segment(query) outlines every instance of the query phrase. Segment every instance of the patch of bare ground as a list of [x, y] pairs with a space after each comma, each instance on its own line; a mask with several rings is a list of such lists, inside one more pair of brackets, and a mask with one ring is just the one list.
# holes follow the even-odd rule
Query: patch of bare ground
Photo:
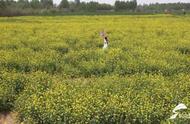
[[1, 113], [0, 114], [0, 124], [19, 124], [17, 120], [17, 114], [12, 112], [3, 112]]

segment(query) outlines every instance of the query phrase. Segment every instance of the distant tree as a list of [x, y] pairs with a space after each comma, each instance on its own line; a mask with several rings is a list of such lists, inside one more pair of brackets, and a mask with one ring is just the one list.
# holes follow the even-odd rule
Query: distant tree
[[30, 7], [29, 2], [28, 0], [18, 0], [17, 5], [16, 3], [17, 7], [24, 9], [25, 8], [29, 8]]
[[16, 5], [16, 1], [12, 0], [5, 0], [5, 3], [7, 7], [14, 6]]
[[99, 4], [97, 8], [97, 10], [112, 10], [114, 8], [109, 4]]
[[70, 3], [69, 1], [69, 9], [72, 13], [73, 12], [77, 10], [77, 6], [75, 2], [71, 1]]
[[41, 6], [44, 8], [52, 8], [53, 6], [53, 0], [41, 0]]
[[94, 2], [92, 1], [86, 4], [86, 10], [89, 11], [93, 12], [96, 11], [99, 5], [99, 3], [98, 2]]
[[81, 2], [79, 8], [80, 11], [94, 12], [98, 10], [112, 10], [113, 8], [114, 7], [109, 4], [99, 4], [101, 3], [90, 1], [92, 2], [86, 2], [88, 3], [84, 2]]
[[117, 0], [115, 3], [115, 9], [116, 11], [121, 10], [125, 10], [126, 8], [126, 3], [123, 1], [119, 1]]
[[133, 3], [132, 9], [135, 10], [137, 7], [137, 0], [133, 0], [132, 4]]
[[68, 0], [62, 0], [59, 5], [60, 8], [69, 8], [69, 4]]
[[32, 8], [37, 9], [35, 8], [40, 8], [41, 6], [40, 5], [40, 1], [38, 0], [31, 0], [30, 5]]
[[5, 9], [6, 7], [6, 2], [4, 0], [0, 0], [0, 9]]
[[119, 1], [117, 0], [115, 3], [115, 9], [116, 11], [121, 10], [135, 10], [137, 7], [137, 0], [127, 1]]
[[80, 0], [75, 0], [76, 5], [79, 6], [80, 4]]
[[86, 11], [87, 10], [86, 3], [87, 2], [81, 2], [79, 8], [80, 11]]

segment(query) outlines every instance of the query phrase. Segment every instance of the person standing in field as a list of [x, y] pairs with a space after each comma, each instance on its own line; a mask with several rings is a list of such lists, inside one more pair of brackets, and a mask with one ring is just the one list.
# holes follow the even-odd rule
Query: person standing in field
[[185, 9], [182, 9], [183, 14], [186, 15], [186, 13]]
[[108, 46], [109, 41], [107, 36], [104, 31], [99, 34], [102, 36], [104, 45], [103, 44], [103, 49], [106, 49]]

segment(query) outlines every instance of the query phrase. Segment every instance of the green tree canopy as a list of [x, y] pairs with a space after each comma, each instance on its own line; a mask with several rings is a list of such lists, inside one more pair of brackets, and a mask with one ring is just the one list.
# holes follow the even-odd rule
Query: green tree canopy
[[6, 4], [4, 0], [0, 0], [0, 9], [2, 9], [6, 8]]
[[59, 5], [60, 8], [69, 8], [69, 4], [68, 0], [62, 0]]
[[31, 0], [30, 4], [32, 8], [40, 8], [41, 6], [40, 5], [40, 1], [38, 0]]
[[41, 0], [41, 4], [43, 8], [52, 8], [53, 6], [53, 0]]
[[115, 9], [116, 11], [121, 10], [135, 10], [137, 7], [137, 0], [127, 1], [119, 1], [117, 0], [115, 3]]
[[75, 0], [76, 5], [80, 5], [80, 0]]

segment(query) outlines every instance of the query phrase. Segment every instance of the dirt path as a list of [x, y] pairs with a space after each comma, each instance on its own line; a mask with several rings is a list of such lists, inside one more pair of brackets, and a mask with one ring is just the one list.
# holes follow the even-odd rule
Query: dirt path
[[0, 113], [0, 124], [17, 124], [15, 120], [15, 114], [14, 113], [4, 112], [5, 113]]

